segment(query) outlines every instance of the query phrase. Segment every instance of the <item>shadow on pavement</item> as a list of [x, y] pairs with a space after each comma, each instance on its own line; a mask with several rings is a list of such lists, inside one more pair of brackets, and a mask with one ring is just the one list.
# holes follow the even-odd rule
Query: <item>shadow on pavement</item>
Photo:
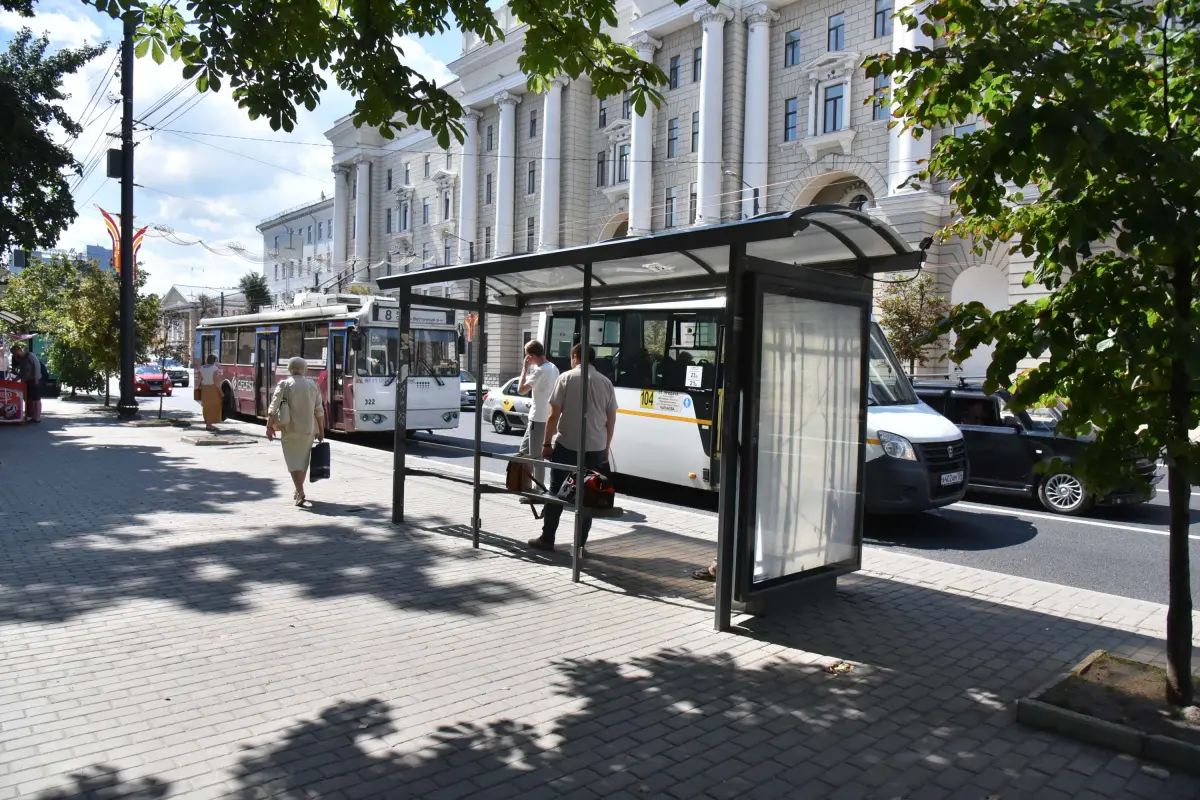
[[900, 549], [978, 551], [1020, 546], [1038, 536], [1038, 529], [1034, 524], [1011, 515], [960, 511], [947, 507], [933, 512], [896, 516], [866, 516], [864, 523], [863, 540], [867, 544]]
[[[793, 614], [754, 620], [742, 633], [764, 640], [763, 649], [746, 648], [746, 639], [728, 637], [724, 649], [693, 652], [687, 646], [662, 648], [628, 658], [582, 657], [557, 660], [558, 684], [530, 712], [460, 720], [434, 729], [404, 722], [425, 711], [368, 697], [330, 704], [315, 719], [298, 721], [279, 739], [246, 749], [232, 773], [240, 800], [321, 800], [339, 797], [618, 797], [775, 797], [822, 798], [839, 792], [856, 797], [952, 796], [966, 798], [1087, 796], [1086, 789], [1111, 797], [1193, 798], [1200, 792], [1200, 778], [1139, 771], [1139, 761], [1015, 725], [1012, 702], [1082, 655], [1100, 646], [1120, 652], [1162, 648], [1154, 639], [883, 579], [857, 579], [834, 599]], [[826, 671], [835, 658], [855, 662], [849, 673]], [[495, 695], [479, 699], [495, 709]], [[800, 646], [817, 658], [790, 649]]]
[[155, 777], [151, 777], [130, 781], [121, 781], [120, 770], [104, 765], [97, 765], [70, 776], [73, 785], [68, 788], [59, 789], [39, 795], [40, 800], [157, 800], [168, 796], [172, 787], [171, 783]]
[[[131, 599], [168, 600], [182, 607], [211, 614], [243, 611], [256, 584], [292, 584], [306, 597], [372, 596], [401, 608], [479, 615], [494, 605], [533, 596], [527, 589], [501, 579], [446, 581], [449, 561], [476, 557], [471, 553], [443, 553], [424, 544], [411, 532], [389, 526], [390, 510], [375, 504], [348, 505], [318, 502], [312, 511], [293, 508], [282, 470], [278, 481], [247, 475], [238, 466], [260, 451], [242, 449], [231, 451], [228, 470], [206, 469], [152, 446], [83, 441], [49, 418], [46, 426], [16, 434], [53, 435], [52, 446], [31, 448], [23, 467], [36, 472], [22, 492], [0, 485], [0, 621], [60, 622]], [[313, 512], [331, 517], [318, 528], [302, 520]], [[260, 502], [279, 507], [275, 519], [263, 514]], [[421, 525], [446, 525], [444, 518], [430, 516]], [[247, 524], [241, 516], [251, 510], [257, 516]], [[205, 536], [193, 536], [201, 525]]]

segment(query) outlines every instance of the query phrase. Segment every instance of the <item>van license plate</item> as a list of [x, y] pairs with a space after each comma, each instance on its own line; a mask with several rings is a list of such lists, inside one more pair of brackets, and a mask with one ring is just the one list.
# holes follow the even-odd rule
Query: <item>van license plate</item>
[[964, 471], [954, 471], [956, 472], [944, 473], [941, 476], [941, 486], [947, 486], [961, 484], [964, 479]]

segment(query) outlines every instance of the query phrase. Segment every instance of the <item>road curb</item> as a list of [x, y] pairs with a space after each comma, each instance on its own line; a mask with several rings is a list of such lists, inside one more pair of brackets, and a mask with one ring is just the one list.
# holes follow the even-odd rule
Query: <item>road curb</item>
[[1074, 667], [1042, 685], [1030, 697], [1017, 699], [1016, 716], [1018, 722], [1029, 727], [1053, 732], [1092, 744], [1104, 747], [1200, 776], [1200, 746], [1163, 736], [1144, 733], [1128, 726], [1103, 720], [1053, 705], [1036, 699], [1064, 680], [1083, 671], [1106, 652], [1098, 649]]

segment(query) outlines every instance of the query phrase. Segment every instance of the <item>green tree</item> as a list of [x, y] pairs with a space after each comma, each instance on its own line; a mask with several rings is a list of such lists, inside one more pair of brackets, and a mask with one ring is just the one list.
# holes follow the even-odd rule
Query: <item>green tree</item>
[[265, 277], [262, 273], [252, 271], [246, 273], [239, 281], [239, 289], [244, 295], [249, 312], [253, 313], [270, 304], [271, 296], [268, 284]]
[[893, 281], [886, 284], [879, 304], [881, 312], [879, 322], [886, 332], [889, 342], [898, 358], [907, 364], [910, 375], [914, 373], [917, 364], [924, 365], [928, 360], [928, 351], [934, 344], [929, 335], [935, 332], [938, 324], [950, 312], [950, 302], [945, 298], [938, 295], [931, 274], [921, 272], [914, 279]]
[[54, 141], [52, 131], [56, 126], [73, 138], [82, 132], [81, 126], [68, 115], [61, 104], [66, 97], [61, 88], [63, 77], [74, 73], [105, 50], [105, 46], [88, 45], [47, 55], [48, 37], [35, 38], [28, 28], [17, 32], [9, 42], [7, 52], [0, 53], [0, 108], [4, 109], [4, 122], [0, 127], [0, 213], [0, 253], [14, 246], [25, 249], [54, 246], [60, 234], [78, 216], [66, 176], [71, 172], [79, 173], [80, 167], [67, 145]]
[[23, 319], [18, 333], [40, 332], [54, 336], [63, 329], [63, 311], [81, 277], [78, 263], [62, 256], [56, 255], [48, 259], [31, 259], [29, 264], [18, 274], [12, 275], [4, 295], [4, 307]]
[[359, 284], [349, 286], [345, 291], [350, 294], [365, 296], [370, 296], [374, 294], [374, 292], [370, 287]]
[[[1200, 3], [1194, 0], [1142, 5], [1115, 0], [1012, 1], [936, 0], [925, 8], [921, 29], [935, 44], [868, 59], [867, 75], [890, 74], [898, 117], [923, 134], [977, 119], [976, 131], [962, 137], [942, 136], [913, 182], [923, 185], [947, 179], [958, 217], [945, 233], [973, 240], [979, 248], [1008, 247], [1033, 261], [1026, 285], [1041, 284], [1050, 296], [989, 313], [979, 302], [958, 306], [941, 331], [957, 330], [956, 360], [981, 343], [997, 344], [986, 382], [991, 389], [1007, 381], [1025, 358], [1038, 361], [1015, 385], [1014, 407], [1032, 407], [1043, 397], [1061, 395], [1071, 400], [1059, 428], [1067, 436], [1094, 429], [1098, 439], [1076, 467], [1088, 486], [1101, 492], [1130, 480], [1131, 455], [1154, 459], [1164, 454], [1169, 467], [1170, 513], [1166, 699], [1174, 705], [1188, 705], [1194, 698], [1190, 664], [1193, 636], [1188, 544], [1190, 487], [1200, 476], [1198, 446], [1189, 441], [1188, 431], [1200, 426], [1200, 349], [1197, 345], [1197, 260], [1200, 231], [1200, 97], [1194, 88], [1200, 77]], [[900, 22], [914, 28], [918, 20], [906, 12]]]
[[[95, 370], [106, 375], [119, 374], [121, 358], [118, 320], [120, 291], [119, 277], [114, 270], [101, 270], [93, 265], [84, 270], [82, 278], [66, 309], [69, 320], [65, 331], [70, 343], [87, 353]], [[135, 303], [135, 322], [136, 336], [135, 359], [142, 362], [147, 361], [158, 329], [160, 310], [159, 298], [155, 294], [141, 295], [140, 291], [147, 278], [146, 271], [138, 269], [136, 288], [139, 293]]]
[[[138, 25], [135, 52], [161, 63], [168, 57], [180, 61], [185, 78], [194, 78], [198, 91], [217, 90], [228, 81], [236, 101], [254, 119], [265, 117], [274, 129], [293, 130], [298, 106], [313, 110], [327, 87], [326, 74], [354, 98], [353, 124], [375, 127], [390, 138], [397, 129], [416, 124], [431, 131], [443, 148], [462, 134], [461, 107], [456, 97], [404, 63], [403, 37], [417, 38], [458, 29], [490, 44], [506, 37], [496, 12], [486, 0], [431, 0], [421, 3], [294, 3], [277, 0], [248, 4], [227, 0], [188, 6], [188, 16], [173, 3], [147, 4], [133, 0], [84, 0], [114, 18], [130, 13]], [[666, 81], [661, 69], [638, 58], [632, 48], [612, 41], [609, 31], [618, 24], [614, 0], [569, 0], [559, 3], [512, 0], [506, 8], [525, 26], [519, 65], [533, 91], [543, 91], [554, 77], [590, 75], [592, 90], [602, 96], [616, 95], [632, 85], [632, 102], [638, 111], [661, 99], [652, 87]], [[0, 7], [30, 15], [37, 0], [0, 0]]]
[[70, 387], [73, 399], [79, 390], [88, 393], [104, 389], [105, 379], [103, 373], [96, 369], [88, 352], [84, 349], [70, 342], [67, 338], [60, 336], [52, 339], [49, 345], [47, 363], [49, 371], [57, 376], [61, 383]]
[[216, 299], [206, 294], [200, 294], [196, 300], [197, 310], [199, 319], [203, 319], [217, 316], [219, 312], [219, 305]]

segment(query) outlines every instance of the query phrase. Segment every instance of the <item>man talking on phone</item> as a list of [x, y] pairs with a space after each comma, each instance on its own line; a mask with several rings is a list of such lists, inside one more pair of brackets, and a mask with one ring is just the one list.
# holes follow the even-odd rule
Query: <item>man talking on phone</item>
[[[534, 457], [541, 457], [541, 444], [544, 440], [546, 423], [550, 415], [550, 400], [559, 376], [558, 368], [546, 358], [544, 345], [535, 339], [525, 344], [526, 354], [519, 379], [518, 394], [532, 396], [527, 423], [519, 454]], [[535, 467], [533, 473], [539, 484], [545, 485], [545, 467]]]
[[[588, 370], [588, 384], [585, 441], [579, 442], [580, 421], [583, 414], [583, 380], [581, 366], [582, 345], [576, 344], [571, 352], [572, 369], [559, 376], [550, 400], [550, 410], [542, 444], [542, 457], [557, 463], [577, 467], [580, 446], [585, 451], [585, 467], [598, 470], [607, 460], [615, 427], [618, 406], [613, 385], [609, 379], [593, 367]], [[553, 551], [556, 533], [563, 510], [562, 505], [547, 503], [543, 515], [543, 530], [540, 537], [529, 540], [528, 545], [537, 550]], [[551, 469], [550, 495], [556, 495], [569, 473]], [[583, 544], [587, 541], [592, 518], [586, 517], [583, 524]], [[594, 350], [589, 347], [589, 365], [595, 360]]]

